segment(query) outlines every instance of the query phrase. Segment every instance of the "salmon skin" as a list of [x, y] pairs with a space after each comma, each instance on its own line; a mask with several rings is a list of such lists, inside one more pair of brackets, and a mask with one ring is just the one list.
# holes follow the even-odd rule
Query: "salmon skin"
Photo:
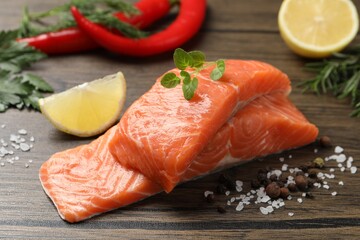
[[103, 135], [89, 144], [55, 154], [40, 167], [40, 179], [44, 189], [53, 202], [62, 218], [69, 222], [78, 222], [99, 214], [136, 202], [162, 191], [170, 191], [179, 183], [263, 156], [306, 145], [316, 139], [318, 131], [289, 100], [287, 96], [290, 91], [290, 82], [286, 75], [277, 69], [267, 64], [254, 61], [226, 60], [226, 73], [220, 81], [215, 82], [208, 79], [211, 68], [206, 69], [199, 74], [199, 87], [194, 98], [190, 101], [183, 100], [181, 88], [166, 89], [161, 86], [158, 79], [154, 86], [128, 109], [118, 124]]

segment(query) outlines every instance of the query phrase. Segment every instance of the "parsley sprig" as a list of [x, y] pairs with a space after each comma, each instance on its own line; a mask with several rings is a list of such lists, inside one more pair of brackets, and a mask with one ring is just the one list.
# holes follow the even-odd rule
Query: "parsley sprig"
[[32, 74], [22, 72], [24, 68], [28, 67], [35, 62], [46, 57], [46, 55], [29, 46], [24, 43], [19, 43], [14, 40], [17, 35], [17, 31], [2, 31], [0, 34], [0, 112], [4, 112], [9, 108], [14, 107], [20, 109], [25, 108], [39, 109], [38, 103], [38, 99], [42, 97], [42, 93], [53, 92], [52, 87], [41, 78]]
[[193, 97], [198, 86], [198, 78], [196, 77], [200, 71], [215, 64], [215, 67], [210, 74], [210, 78], [215, 81], [219, 80], [223, 75], [225, 71], [225, 61], [220, 59], [214, 62], [206, 62], [206, 58], [203, 52], [199, 51], [195, 51], [187, 52], [180, 48], [177, 48], [174, 53], [173, 57], [175, 65], [180, 70], [180, 76], [178, 76], [172, 72], [167, 73], [162, 77], [161, 81], [161, 85], [166, 88], [174, 88], [182, 82], [182, 89], [185, 100], [191, 100]]
[[315, 72], [316, 76], [309, 80], [302, 82], [300, 86], [304, 87], [304, 91], [311, 91], [317, 93], [317, 94], [331, 92], [340, 99], [349, 98], [354, 109], [350, 116], [356, 117], [360, 117], [360, 45], [348, 49], [342, 53], [335, 53], [332, 57], [322, 60], [324, 61], [310, 63], [305, 65], [305, 69]]

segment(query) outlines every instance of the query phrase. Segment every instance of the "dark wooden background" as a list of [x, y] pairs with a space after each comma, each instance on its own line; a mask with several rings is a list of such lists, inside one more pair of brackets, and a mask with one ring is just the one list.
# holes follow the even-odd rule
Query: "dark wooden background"
[[[286, 202], [286, 206], [267, 216], [260, 214], [259, 205], [249, 205], [241, 212], [235, 212], [235, 206], [229, 207], [227, 214], [218, 214], [215, 208], [217, 204], [225, 205], [226, 197], [218, 197], [215, 204], [207, 204], [202, 197], [205, 190], [213, 190], [217, 183], [219, 173], [179, 186], [170, 194], [160, 194], [139, 203], [99, 216], [78, 224], [69, 224], [61, 220], [52, 204], [43, 191], [38, 178], [38, 169], [53, 153], [91, 141], [91, 139], [79, 139], [60, 133], [38, 112], [11, 110], [0, 115], [0, 124], [7, 124], [5, 129], [0, 128], [0, 138], [7, 139], [9, 135], [24, 127], [36, 140], [31, 152], [17, 154], [21, 158], [13, 164], [0, 167], [0, 238], [17, 239], [210, 239], [267, 239], [276, 238], [299, 239], [360, 239], [360, 172], [353, 175], [336, 171], [337, 180], [329, 181], [332, 187], [329, 191], [322, 189], [314, 191], [315, 200], [306, 199], [302, 205], [293, 200]], [[302, 69], [307, 60], [294, 55], [284, 44], [280, 37], [277, 25], [277, 14], [281, 0], [208, 0], [208, 9], [206, 21], [198, 35], [183, 47], [188, 50], [203, 50], [210, 59], [227, 58], [254, 59], [268, 62], [286, 72], [292, 80], [294, 87], [291, 98], [306, 116], [319, 127], [321, 135], [329, 135], [335, 144], [344, 147], [347, 155], [355, 157], [354, 165], [360, 167], [360, 120], [348, 117], [351, 110], [347, 101], [336, 100], [331, 95], [319, 97], [311, 94], [301, 94], [301, 89], [295, 87], [296, 83], [311, 76]], [[173, 66], [171, 53], [144, 59], [133, 59], [122, 56], [116, 56], [100, 50], [88, 53], [66, 56], [51, 57], [34, 65], [30, 70], [46, 79], [59, 92], [79, 84], [120, 70], [125, 74], [128, 86], [127, 107], [150, 87], [158, 76]], [[46, 10], [66, 1], [26, 0], [0, 1], [0, 29], [12, 29], [18, 26], [23, 7], [27, 4], [32, 11]], [[255, 178], [258, 169], [267, 166], [278, 167], [282, 165], [278, 160], [279, 155], [266, 157], [263, 161], [255, 161], [230, 170], [237, 178], [245, 181], [245, 190], [249, 188], [249, 180]], [[285, 160], [292, 166], [298, 166], [318, 156], [329, 156], [333, 149], [322, 150], [317, 154], [313, 153], [314, 145], [284, 153], [280, 156], [293, 155], [292, 160]], [[24, 167], [28, 159], [34, 159], [29, 168]], [[346, 186], [341, 187], [336, 184], [338, 180], [343, 180]], [[333, 191], [337, 191], [339, 196], [333, 197], [329, 194]], [[295, 212], [293, 217], [288, 217], [288, 212]], [[360, 10], [359, 0], [356, 4]], [[360, 43], [359, 37], [354, 41]]]

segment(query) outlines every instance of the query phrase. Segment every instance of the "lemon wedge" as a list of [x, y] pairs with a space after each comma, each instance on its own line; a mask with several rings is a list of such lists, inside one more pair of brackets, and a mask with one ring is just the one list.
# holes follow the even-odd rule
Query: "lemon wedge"
[[126, 82], [123, 74], [120, 72], [116, 74], [106, 76], [100, 79], [85, 83], [65, 91], [45, 98], [39, 99], [40, 110], [53, 125], [58, 129], [69, 134], [82, 137], [87, 137], [96, 135], [105, 131], [115, 123], [119, 118], [120, 114], [125, 102], [126, 94]]
[[351, 0], [284, 0], [281, 5], [278, 16], [278, 22], [280, 33], [286, 44], [296, 53], [304, 57], [319, 58], [328, 56], [335, 52], [341, 51], [344, 48], [354, 39], [359, 29], [359, 17], [355, 6]]

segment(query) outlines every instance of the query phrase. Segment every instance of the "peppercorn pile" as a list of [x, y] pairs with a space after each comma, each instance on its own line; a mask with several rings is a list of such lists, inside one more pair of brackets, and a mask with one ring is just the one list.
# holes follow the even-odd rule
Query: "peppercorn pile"
[[[321, 188], [326, 190], [330, 190], [330, 180], [334, 185], [335, 173], [335, 168], [326, 166], [326, 162], [336, 160], [338, 169], [342, 172], [347, 170], [354, 175], [357, 171], [357, 166], [352, 166], [353, 160], [351, 156], [347, 157], [344, 153], [344, 149], [337, 145], [334, 149], [334, 154], [324, 158], [316, 157], [311, 161], [297, 167], [290, 167], [285, 162], [280, 169], [276, 169], [269, 167], [259, 170], [256, 177], [250, 181], [251, 190], [246, 193], [243, 192], [243, 182], [239, 180], [235, 180], [227, 174], [221, 174], [218, 180], [218, 184], [215, 191], [205, 191], [204, 195], [207, 202], [212, 204], [216, 202], [216, 208], [219, 213], [225, 213], [231, 206], [236, 204], [235, 211], [242, 211], [246, 205], [255, 204], [259, 204], [263, 205], [259, 209], [262, 214], [266, 215], [281, 207], [285, 206], [285, 202], [292, 200], [296, 195], [298, 204], [303, 203], [303, 198], [314, 199], [313, 190]], [[325, 136], [319, 139], [318, 145], [323, 148], [332, 148], [330, 138]], [[218, 203], [217, 198], [224, 194], [229, 198], [226, 205]], [[338, 181], [336, 185], [343, 186], [344, 181]], [[339, 193], [332, 191], [330, 196], [335, 196]], [[286, 161], [282, 156], [278, 161], [283, 162]], [[288, 212], [288, 216], [293, 216], [294, 212]], [[314, 148], [314, 153], [318, 153], [318, 149]], [[288, 158], [293, 158], [290, 154]]]

